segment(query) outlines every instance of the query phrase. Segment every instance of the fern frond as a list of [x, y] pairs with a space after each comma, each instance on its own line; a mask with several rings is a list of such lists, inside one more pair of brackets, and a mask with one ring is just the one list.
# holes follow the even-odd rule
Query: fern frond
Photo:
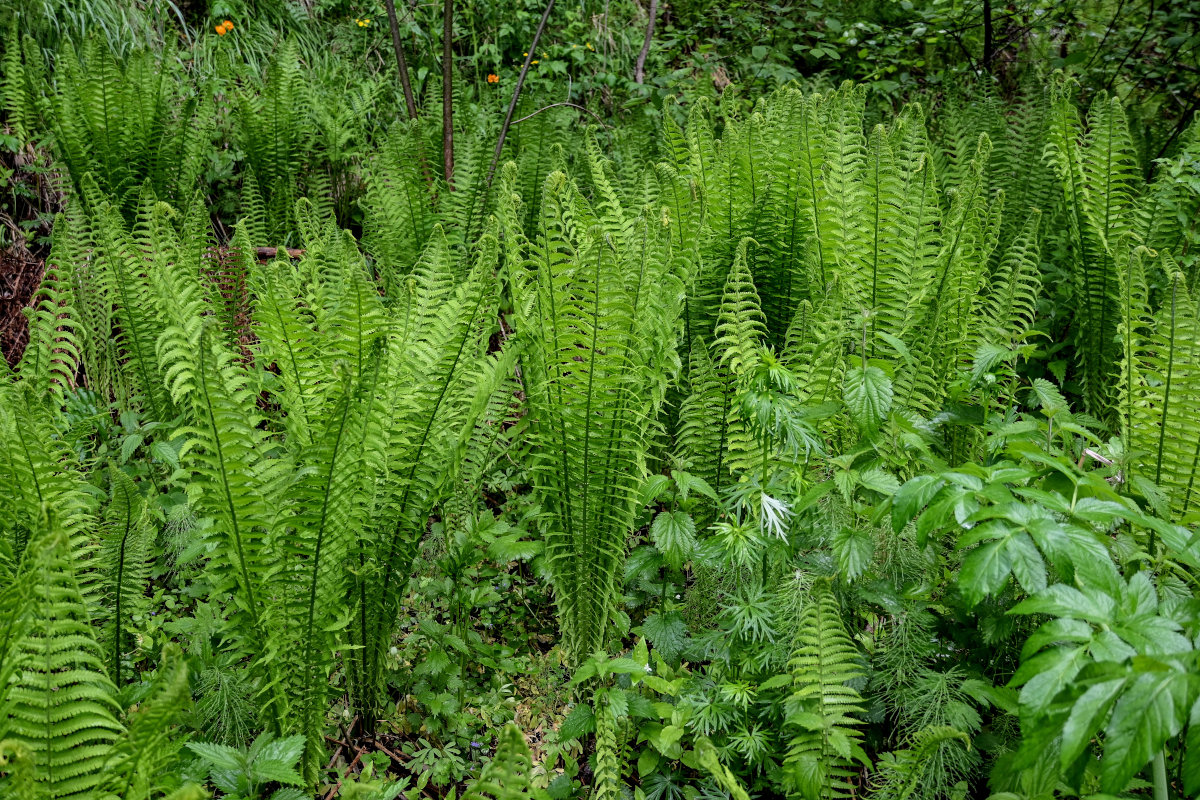
[[147, 515], [147, 504], [130, 477], [110, 462], [111, 498], [104, 515], [95, 569], [103, 591], [102, 600], [94, 616], [104, 632], [103, 639], [111, 675], [117, 686], [122, 686], [122, 661], [129, 651], [133, 630], [132, 620], [146, 606], [145, 589], [149, 576], [154, 530]]
[[1200, 306], [1188, 291], [1186, 279], [1170, 256], [1162, 255], [1162, 266], [1169, 282], [1161, 308], [1151, 321], [1130, 326], [1126, 334], [1130, 338], [1125, 373], [1130, 384], [1122, 388], [1128, 394], [1122, 410], [1128, 413], [1126, 431], [1137, 474], [1154, 481], [1170, 493], [1172, 511], [1181, 518], [1200, 506], [1200, 424], [1194, 411], [1200, 401]]
[[463, 793], [462, 800], [535, 800], [539, 795], [532, 782], [533, 768], [529, 747], [519, 729], [510, 723], [501, 731], [493, 758], [481, 772], [479, 776]]
[[126, 719], [126, 730], [114, 743], [105, 766], [105, 790], [125, 800], [148, 800], [166, 795], [174, 789], [173, 797], [185, 797], [200, 790], [194, 784], [178, 789], [179, 754], [184, 740], [179, 724], [191, 705], [191, 689], [186, 661], [178, 646], [172, 644], [164, 647], [157, 671], [146, 697]]
[[[518, 314], [518, 330], [525, 344], [522, 354], [522, 373], [529, 399], [534, 483], [548, 513], [547, 550], [567, 652], [576, 660], [601, 647], [616, 599], [617, 581], [652, 418], [661, 399], [659, 357], [674, 345], [651, 341], [651, 335], [672, 326], [682, 292], [678, 281], [666, 272], [667, 259], [661, 257], [662, 237], [635, 238], [635, 247], [578, 224], [581, 217], [591, 214], [564, 174], [556, 173], [548, 178], [542, 204], [541, 232], [524, 253], [524, 270], [511, 278]], [[648, 219], [641, 231], [655, 230]]]
[[36, 780], [51, 798], [89, 798], [104, 778], [103, 769], [114, 742], [123, 731], [116, 718], [115, 688], [105, 675], [100, 650], [93, 637], [87, 607], [76, 580], [76, 568], [68, 534], [52, 519], [40, 521], [25, 553], [19, 580], [30, 582], [33, 620], [3, 660], [16, 659], [20, 665], [4, 706], [3, 737], [28, 747], [34, 758]]
[[870, 762], [861, 745], [862, 733], [858, 730], [865, 708], [859, 692], [847, 684], [863, 676], [858, 662], [858, 653], [843, 626], [837, 602], [827, 582], [817, 582], [802, 612], [794, 651], [789, 664], [793, 677], [794, 690], [787, 702], [789, 725], [800, 729], [792, 738], [784, 764], [790, 785], [806, 797], [824, 799], [854, 796], [855, 761], [869, 768]]
[[1022, 342], [1033, 325], [1041, 283], [1039, 269], [1040, 250], [1038, 237], [1041, 215], [1037, 209], [1032, 209], [1023, 227], [1013, 240], [989, 281], [989, 290], [980, 310], [983, 320], [975, 326], [974, 336], [976, 345], [986, 342], [999, 343], [1011, 348]]

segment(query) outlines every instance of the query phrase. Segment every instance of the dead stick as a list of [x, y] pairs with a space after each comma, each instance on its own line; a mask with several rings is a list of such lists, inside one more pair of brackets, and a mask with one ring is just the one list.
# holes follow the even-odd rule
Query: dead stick
[[[259, 261], [276, 257], [281, 248], [271, 247], [256, 247], [256, 254]], [[299, 259], [303, 257], [305, 253], [305, 249], [287, 248], [282, 248], [290, 259]]]

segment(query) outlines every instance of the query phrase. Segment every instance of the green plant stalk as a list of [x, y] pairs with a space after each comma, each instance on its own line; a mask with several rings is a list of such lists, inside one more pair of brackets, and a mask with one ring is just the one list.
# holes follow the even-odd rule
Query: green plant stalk
[[1166, 762], [1164, 751], [1160, 749], [1156, 754], [1152, 762], [1153, 782], [1153, 792], [1154, 800], [1169, 800], [1169, 794], [1167, 777]]

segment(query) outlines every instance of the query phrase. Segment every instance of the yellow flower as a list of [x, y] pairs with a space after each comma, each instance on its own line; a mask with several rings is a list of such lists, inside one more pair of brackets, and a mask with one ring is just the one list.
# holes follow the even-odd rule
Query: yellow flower
[[588, 50], [594, 50], [594, 49], [593, 45], [589, 42], [585, 44]]
[[536, 59], [531, 62], [532, 65], [536, 65], [539, 64], [539, 60]]

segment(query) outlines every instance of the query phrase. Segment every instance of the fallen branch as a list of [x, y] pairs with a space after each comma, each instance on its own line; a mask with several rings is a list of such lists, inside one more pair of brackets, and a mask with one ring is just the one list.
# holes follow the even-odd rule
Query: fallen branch
[[303, 257], [305, 253], [305, 249], [287, 248], [263, 247], [256, 247], [256, 253], [258, 260], [263, 261], [277, 257], [279, 250], [283, 249], [289, 258], [294, 259], [299, 259]]

